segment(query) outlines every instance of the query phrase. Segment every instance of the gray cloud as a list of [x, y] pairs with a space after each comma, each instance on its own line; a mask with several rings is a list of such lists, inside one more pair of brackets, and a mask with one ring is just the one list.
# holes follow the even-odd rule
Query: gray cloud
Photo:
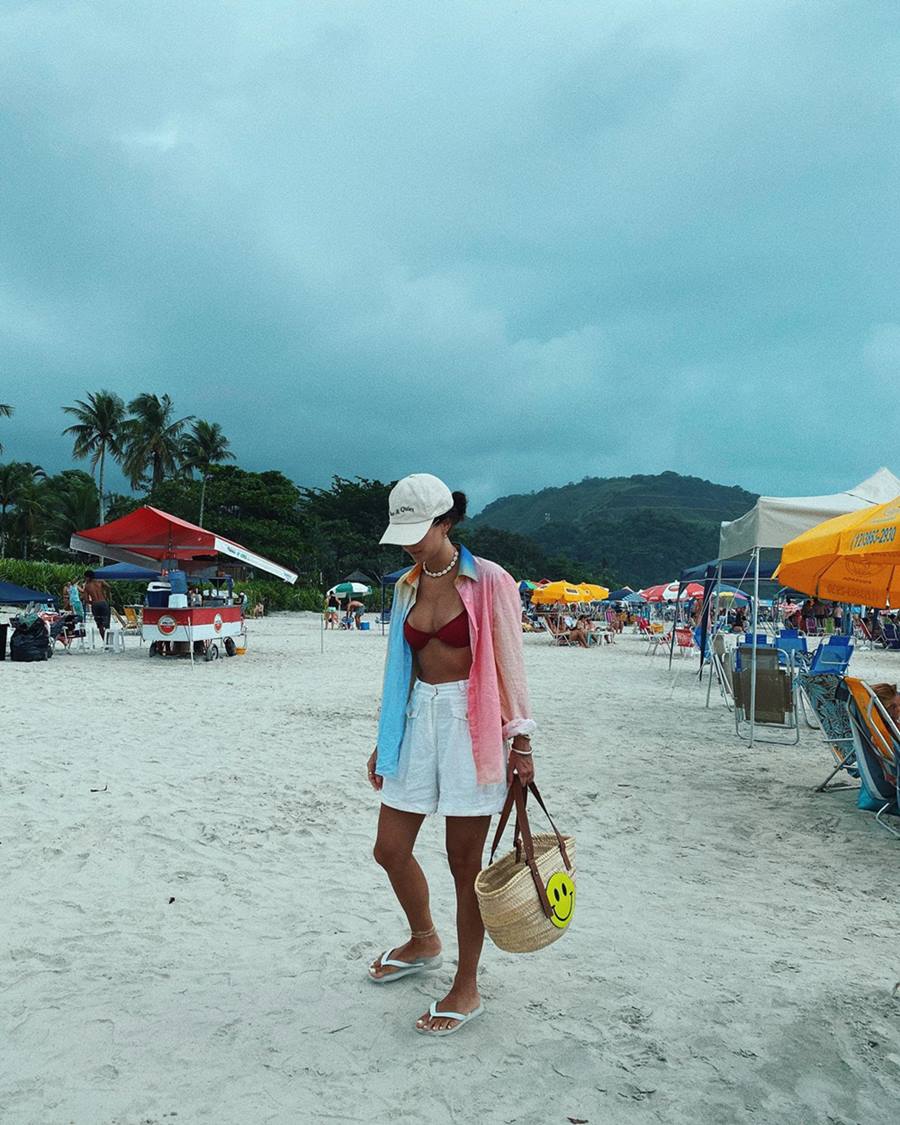
[[0, 433], [8, 454], [59, 468], [69, 461], [60, 405], [100, 387], [171, 392], [180, 410], [221, 422], [246, 468], [278, 467], [302, 483], [326, 483], [332, 472], [388, 477], [426, 468], [470, 489], [477, 504], [506, 492], [598, 474], [680, 470], [777, 494], [840, 488], [890, 459], [897, 394], [898, 26], [893, 3], [655, 2], [514, 4], [204, 3], [7, 3], [0, 15], [5, 173], [0, 184], [0, 398], [18, 409]]

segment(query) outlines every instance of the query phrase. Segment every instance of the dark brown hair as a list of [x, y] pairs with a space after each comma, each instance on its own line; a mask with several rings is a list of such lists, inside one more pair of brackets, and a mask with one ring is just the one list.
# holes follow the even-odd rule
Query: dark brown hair
[[467, 507], [467, 497], [463, 492], [457, 491], [452, 492], [453, 504], [452, 508], [443, 514], [435, 518], [433, 522], [436, 525], [441, 523], [448, 522], [451, 529], [459, 523], [465, 518]]

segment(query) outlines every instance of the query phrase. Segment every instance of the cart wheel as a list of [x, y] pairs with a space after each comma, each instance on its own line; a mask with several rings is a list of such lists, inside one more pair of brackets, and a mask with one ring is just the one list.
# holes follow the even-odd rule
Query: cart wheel
[[158, 651], [157, 642], [154, 641], [150, 643], [148, 651], [148, 657], [154, 657], [158, 655]]
[[209, 644], [204, 655], [204, 659], [208, 662], [217, 660], [219, 657], [219, 652], [218, 645], [214, 642]]
[[234, 657], [236, 650], [236, 645], [232, 637], [226, 637], [224, 640], [225, 653], [227, 657]]

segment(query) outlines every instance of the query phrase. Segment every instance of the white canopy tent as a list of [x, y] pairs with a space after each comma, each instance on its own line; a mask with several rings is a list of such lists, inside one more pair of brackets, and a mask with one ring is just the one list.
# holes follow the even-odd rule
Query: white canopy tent
[[900, 495], [900, 479], [885, 467], [847, 491], [829, 495], [785, 498], [761, 496], [754, 507], [738, 519], [721, 523], [719, 559], [729, 559], [747, 555], [759, 548], [780, 548], [801, 533], [832, 517], [863, 509], [867, 506], [886, 502]]
[[760, 554], [764, 551], [780, 551], [791, 539], [828, 519], [888, 501], [900, 495], [900, 478], [883, 466], [870, 477], [848, 490], [830, 495], [785, 498], [762, 496], [751, 510], [736, 520], [723, 522], [721, 526], [717, 588], [720, 583], [722, 560], [748, 556], [748, 575], [752, 573], [754, 579], [752, 621], [752, 659], [749, 745], [753, 746], [756, 708], [756, 658], [758, 618]]

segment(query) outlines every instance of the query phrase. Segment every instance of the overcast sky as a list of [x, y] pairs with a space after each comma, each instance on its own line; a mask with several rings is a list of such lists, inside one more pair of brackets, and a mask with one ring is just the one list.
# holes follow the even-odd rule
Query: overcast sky
[[327, 484], [333, 473], [391, 478], [425, 469], [470, 492], [475, 508], [502, 494], [594, 476], [675, 470], [774, 494], [833, 491], [887, 464], [898, 472], [900, 89], [900, 7], [895, 0], [709, 0], [520, 0], [516, 3], [164, 0], [4, 1], [1, 6], [0, 397], [17, 411], [0, 425], [5, 458], [32, 459], [55, 471], [71, 465], [61, 406], [94, 390], [171, 393], [180, 412], [221, 422], [243, 468], [278, 468], [302, 484]]

